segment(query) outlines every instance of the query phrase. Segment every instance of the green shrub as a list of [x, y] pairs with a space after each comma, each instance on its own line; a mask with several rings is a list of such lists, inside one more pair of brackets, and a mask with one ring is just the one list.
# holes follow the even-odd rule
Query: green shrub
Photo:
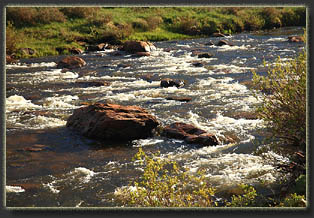
[[305, 7], [300, 7], [298, 8], [284, 8], [282, 11], [282, 22], [283, 26], [305, 26], [306, 24], [306, 11]]
[[273, 7], [265, 7], [267, 8], [263, 8], [260, 13], [262, 17], [265, 21], [264, 27], [262, 28], [269, 29], [270, 29], [274, 27], [278, 28], [278, 27], [282, 26], [281, 19], [281, 12], [277, 9]]
[[116, 201], [126, 206], [147, 207], [210, 207], [215, 206], [212, 196], [214, 195], [214, 190], [206, 180], [203, 172], [199, 170], [198, 175], [194, 176], [188, 174], [186, 169], [182, 169], [175, 161], [164, 160], [160, 159], [159, 154], [156, 154], [151, 157], [145, 154], [141, 148], [140, 148], [138, 153], [134, 156], [134, 160], [138, 161], [139, 165], [144, 166], [144, 171], [139, 180], [133, 182], [127, 187], [119, 189], [116, 193]]
[[196, 35], [200, 34], [200, 24], [196, 19], [186, 16], [188, 17], [181, 17], [177, 18], [177, 19], [173, 25], [174, 27], [174, 31], [180, 33], [190, 35]]
[[6, 10], [6, 16], [7, 22], [12, 22], [14, 26], [19, 27], [30, 26], [36, 24], [36, 22], [37, 10], [33, 7], [7, 7]]
[[37, 13], [35, 18], [37, 21], [37, 23], [46, 24], [48, 24], [54, 22], [65, 22], [66, 20], [66, 18], [62, 12], [60, 12], [58, 8], [52, 7], [45, 7], [41, 8], [37, 8]]
[[205, 35], [209, 36], [216, 32], [219, 32], [222, 28], [223, 27], [219, 25], [218, 22], [217, 22], [210, 20], [206, 19], [203, 21], [203, 25], [201, 29], [201, 33]]
[[110, 13], [102, 14], [104, 13], [98, 13], [94, 16], [90, 16], [87, 18], [89, 25], [93, 25], [99, 27], [100, 27], [107, 24], [113, 20], [113, 15]]
[[272, 134], [272, 136], [287, 144], [298, 146], [305, 151], [306, 135], [306, 54], [304, 50], [298, 57], [291, 61], [287, 62], [282, 62], [279, 57], [274, 67], [268, 67], [268, 77], [260, 76], [253, 72], [253, 82], [255, 89], [260, 91], [267, 90], [269, 94], [262, 93], [262, 99], [263, 103], [258, 107], [257, 112], [259, 113], [259, 117], [263, 119]]
[[265, 21], [264, 20], [259, 17], [261, 16], [256, 15], [252, 15], [250, 16], [245, 19], [244, 26], [245, 30], [252, 31], [258, 30], [263, 29], [261, 28], [265, 25]]
[[17, 50], [17, 45], [19, 42], [21, 38], [18, 35], [16, 30], [13, 26], [11, 22], [9, 22], [6, 27], [6, 54], [9, 55], [10, 55], [16, 52]]
[[145, 19], [141, 18], [137, 18], [136, 20], [132, 22], [132, 26], [134, 30], [135, 29], [142, 31], [146, 31], [149, 30], [149, 26], [147, 21]]
[[58, 8], [54, 7], [8, 7], [6, 12], [6, 17], [8, 22], [12, 22], [14, 26], [19, 27], [33, 26], [39, 24], [48, 24], [52, 22], [65, 22], [66, 18], [62, 12], [60, 12]]
[[295, 184], [296, 182], [295, 187], [295, 192], [298, 194], [302, 194], [303, 196], [306, 192], [306, 175], [301, 175], [296, 179]]
[[280, 201], [279, 207], [305, 207], [306, 205], [306, 203], [304, 195], [297, 195], [296, 193], [292, 193], [294, 194], [291, 194], [287, 197], [281, 202]]
[[228, 207], [246, 207], [255, 206], [255, 199], [257, 195], [255, 188], [252, 186], [251, 186], [244, 184], [240, 184], [239, 186], [240, 188], [243, 192], [243, 194], [239, 195], [233, 195], [230, 202], [227, 202], [226, 205]]
[[157, 27], [163, 23], [163, 21], [162, 17], [158, 16], [157, 16], [151, 15], [153, 16], [150, 16], [146, 18], [145, 19], [148, 25], [148, 30], [153, 30], [157, 28]]
[[64, 14], [65, 15], [70, 18], [87, 18], [93, 16], [94, 16], [99, 12], [100, 8], [98, 7], [65, 7], [60, 9]]
[[91, 42], [97, 42], [95, 43], [103, 42], [107, 42], [111, 44], [121, 44], [121, 41], [129, 36], [133, 33], [133, 29], [131, 24], [124, 23], [120, 24], [114, 24], [111, 22], [109, 22], [101, 28], [91, 28], [91, 38], [88, 40]]

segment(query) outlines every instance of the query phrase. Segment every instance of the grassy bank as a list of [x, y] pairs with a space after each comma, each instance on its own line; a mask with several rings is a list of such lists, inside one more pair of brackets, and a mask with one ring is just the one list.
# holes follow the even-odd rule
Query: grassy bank
[[[112, 44], [120, 44], [126, 40], [143, 40], [154, 41], [184, 39], [211, 36], [214, 32], [229, 33], [236, 33], [244, 31], [251, 31], [269, 29], [288, 26], [305, 26], [306, 14], [304, 7], [278, 7], [274, 8], [268, 7], [259, 8], [247, 7], [223, 7], [219, 8], [205, 7], [133, 7], [108, 8], [94, 7], [83, 8], [78, 7], [74, 8], [48, 7], [30, 7], [26, 8], [16, 7], [8, 7], [6, 11], [7, 24], [6, 35], [7, 54], [16, 54], [17, 57], [36, 57], [52, 55], [65, 54], [70, 52], [66, 49], [74, 47], [84, 49], [86, 45], [104, 42]], [[34, 54], [30, 55], [20, 50], [22, 48], [30, 48], [36, 51]]]

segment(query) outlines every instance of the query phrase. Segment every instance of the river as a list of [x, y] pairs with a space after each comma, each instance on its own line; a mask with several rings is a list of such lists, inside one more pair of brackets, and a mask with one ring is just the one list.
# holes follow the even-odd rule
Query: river
[[[219, 190], [230, 190], [240, 183], [254, 184], [263, 181], [268, 184], [276, 184], [281, 175], [273, 164], [280, 162], [288, 162], [287, 158], [272, 152], [257, 155], [253, 152], [263, 144], [265, 129], [262, 121], [251, 115], [256, 104], [261, 102], [252, 95], [249, 87], [253, 69], [260, 74], [265, 75], [266, 70], [263, 64], [263, 59], [271, 66], [279, 55], [283, 61], [293, 58], [304, 48], [304, 43], [291, 43], [287, 41], [288, 36], [303, 34], [303, 29], [298, 27], [275, 30], [258, 34], [243, 33], [225, 37], [235, 46], [225, 46], [205, 45], [210, 41], [216, 43], [223, 38], [207, 38], [159, 42], [155, 43], [157, 50], [147, 57], [134, 57], [128, 54], [117, 56], [113, 55], [115, 51], [109, 50], [78, 55], [86, 61], [87, 65], [79, 69], [63, 72], [56, 67], [56, 62], [65, 56], [22, 59], [19, 64], [6, 65], [6, 207], [107, 207], [118, 206], [111, 200], [113, 194], [118, 188], [126, 185], [141, 172], [133, 163], [131, 159], [141, 146], [147, 154], [160, 150], [161, 156], [176, 160], [194, 172], [200, 168], [205, 169], [208, 179]], [[163, 125], [179, 122], [189, 123], [214, 134], [223, 139], [227, 136], [236, 140], [231, 143], [221, 143], [216, 146], [199, 148], [179, 140], [169, 139], [160, 136], [123, 143], [98, 141], [83, 137], [65, 127], [67, 118], [72, 114], [74, 109], [81, 107], [83, 102], [107, 102], [125, 105], [136, 105], [144, 108], [157, 117]], [[186, 84], [180, 88], [175, 87], [161, 88], [160, 81], [163, 77], [183, 80]], [[96, 81], [107, 81], [110, 85], [95, 87], [79, 85], [75, 81]], [[213, 58], [200, 58], [192, 55], [194, 49], [214, 54]], [[167, 100], [166, 97], [188, 97], [193, 100], [187, 102]]]

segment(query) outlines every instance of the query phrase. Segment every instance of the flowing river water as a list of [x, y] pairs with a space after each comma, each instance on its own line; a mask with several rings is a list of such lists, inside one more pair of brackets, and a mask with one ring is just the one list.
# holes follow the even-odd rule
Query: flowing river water
[[[152, 52], [150, 57], [134, 57], [128, 54], [117, 56], [113, 55], [115, 51], [109, 50], [78, 55], [86, 61], [87, 65], [82, 68], [64, 72], [56, 68], [56, 63], [62, 56], [20, 60], [20, 64], [6, 65], [6, 201], [7, 207], [100, 207], [117, 206], [112, 200], [112, 195], [142, 172], [131, 160], [141, 146], [146, 153], [161, 151], [161, 156], [175, 160], [190, 168], [191, 174], [200, 168], [205, 169], [207, 178], [219, 190], [230, 190], [240, 183], [254, 184], [263, 181], [268, 184], [276, 184], [281, 175], [275, 167], [275, 163], [288, 161], [287, 158], [271, 152], [266, 152], [259, 156], [254, 153], [257, 147], [262, 145], [265, 130], [262, 121], [253, 116], [248, 116], [254, 109], [254, 105], [260, 103], [252, 94], [249, 88], [253, 69], [260, 74], [265, 74], [264, 60], [271, 66], [279, 55], [283, 61], [293, 58], [304, 48], [304, 43], [288, 43], [287, 36], [303, 34], [303, 28], [296, 27], [282, 29], [260, 34], [241, 33], [225, 38], [235, 46], [225, 46], [205, 45], [210, 41], [216, 43], [223, 38], [212, 38], [159, 42], [155, 43], [157, 50]], [[233, 143], [222, 142], [216, 146], [199, 148], [179, 140], [169, 139], [160, 136], [123, 143], [98, 141], [83, 137], [65, 127], [67, 118], [72, 114], [74, 109], [81, 107], [83, 102], [109, 102], [124, 105], [135, 105], [143, 107], [158, 118], [162, 125], [178, 122], [188, 123], [215, 134], [223, 140], [226, 136], [236, 139]], [[186, 85], [179, 87], [160, 88], [160, 81], [163, 77], [184, 80]], [[96, 87], [78, 85], [77, 81], [108, 81], [109, 85]], [[213, 53], [213, 58], [199, 58], [193, 55], [193, 49]], [[165, 99], [169, 97], [190, 97], [192, 101], [186, 102]], [[195, 62], [202, 63], [195, 66]]]

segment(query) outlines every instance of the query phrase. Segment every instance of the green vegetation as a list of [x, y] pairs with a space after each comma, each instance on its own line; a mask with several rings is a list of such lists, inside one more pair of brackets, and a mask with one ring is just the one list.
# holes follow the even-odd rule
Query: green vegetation
[[196, 176], [188, 174], [188, 170], [181, 167], [174, 161], [163, 160], [159, 158], [159, 154], [156, 154], [151, 157], [145, 154], [141, 148], [135, 156], [133, 160], [137, 160], [140, 166], [144, 166], [144, 171], [139, 181], [135, 181], [128, 187], [120, 190], [119, 195], [116, 194], [118, 203], [121, 203], [126, 206], [149, 207], [211, 207], [215, 205], [214, 201], [212, 199], [214, 192], [206, 180], [203, 172], [199, 171]]
[[[36, 52], [31, 57], [51, 55], [57, 55], [68, 51], [65, 49], [60, 49], [57, 52], [56, 48], [67, 48], [75, 47], [83, 49], [85, 45], [103, 42], [107, 42], [111, 44], [119, 44], [126, 40], [145, 40], [154, 41], [180, 39], [211, 36], [214, 32], [231, 33], [264, 29], [271, 29], [275, 27], [292, 26], [305, 26], [305, 7], [291, 7], [277, 8], [225, 7], [218, 8], [204, 7], [117, 7], [113, 8], [101, 7], [7, 7], [6, 11], [7, 25], [7, 43], [12, 43], [7, 45], [7, 54], [12, 55], [14, 52], [17, 57], [25, 57], [25, 54], [19, 52], [19, 48], [33, 48]], [[12, 40], [17, 40], [13, 45]]]
[[271, 133], [274, 138], [279, 139], [279, 143], [296, 146], [304, 151], [305, 151], [306, 141], [306, 54], [304, 50], [296, 59], [288, 62], [284, 62], [278, 59], [274, 66], [269, 67], [268, 74], [266, 77], [257, 75], [254, 71], [253, 81], [255, 89], [262, 92], [262, 103], [257, 110], [259, 117], [264, 120]]
[[[215, 195], [216, 191], [207, 180], [204, 171], [200, 170], [193, 175], [187, 168], [181, 167], [176, 161], [172, 161], [160, 158], [160, 154], [147, 155], [140, 147], [138, 152], [134, 157], [134, 163], [143, 168], [143, 172], [140, 177], [133, 181], [127, 186], [117, 189], [114, 196], [114, 200], [116, 204], [127, 207], [219, 207], [294, 207], [305, 207], [306, 203], [305, 196], [294, 193], [290, 193], [283, 197], [271, 198], [267, 198], [258, 193], [254, 187], [250, 185], [244, 184], [239, 184], [239, 192], [242, 194], [233, 195], [217, 203]], [[303, 177], [299, 179], [304, 180]]]

